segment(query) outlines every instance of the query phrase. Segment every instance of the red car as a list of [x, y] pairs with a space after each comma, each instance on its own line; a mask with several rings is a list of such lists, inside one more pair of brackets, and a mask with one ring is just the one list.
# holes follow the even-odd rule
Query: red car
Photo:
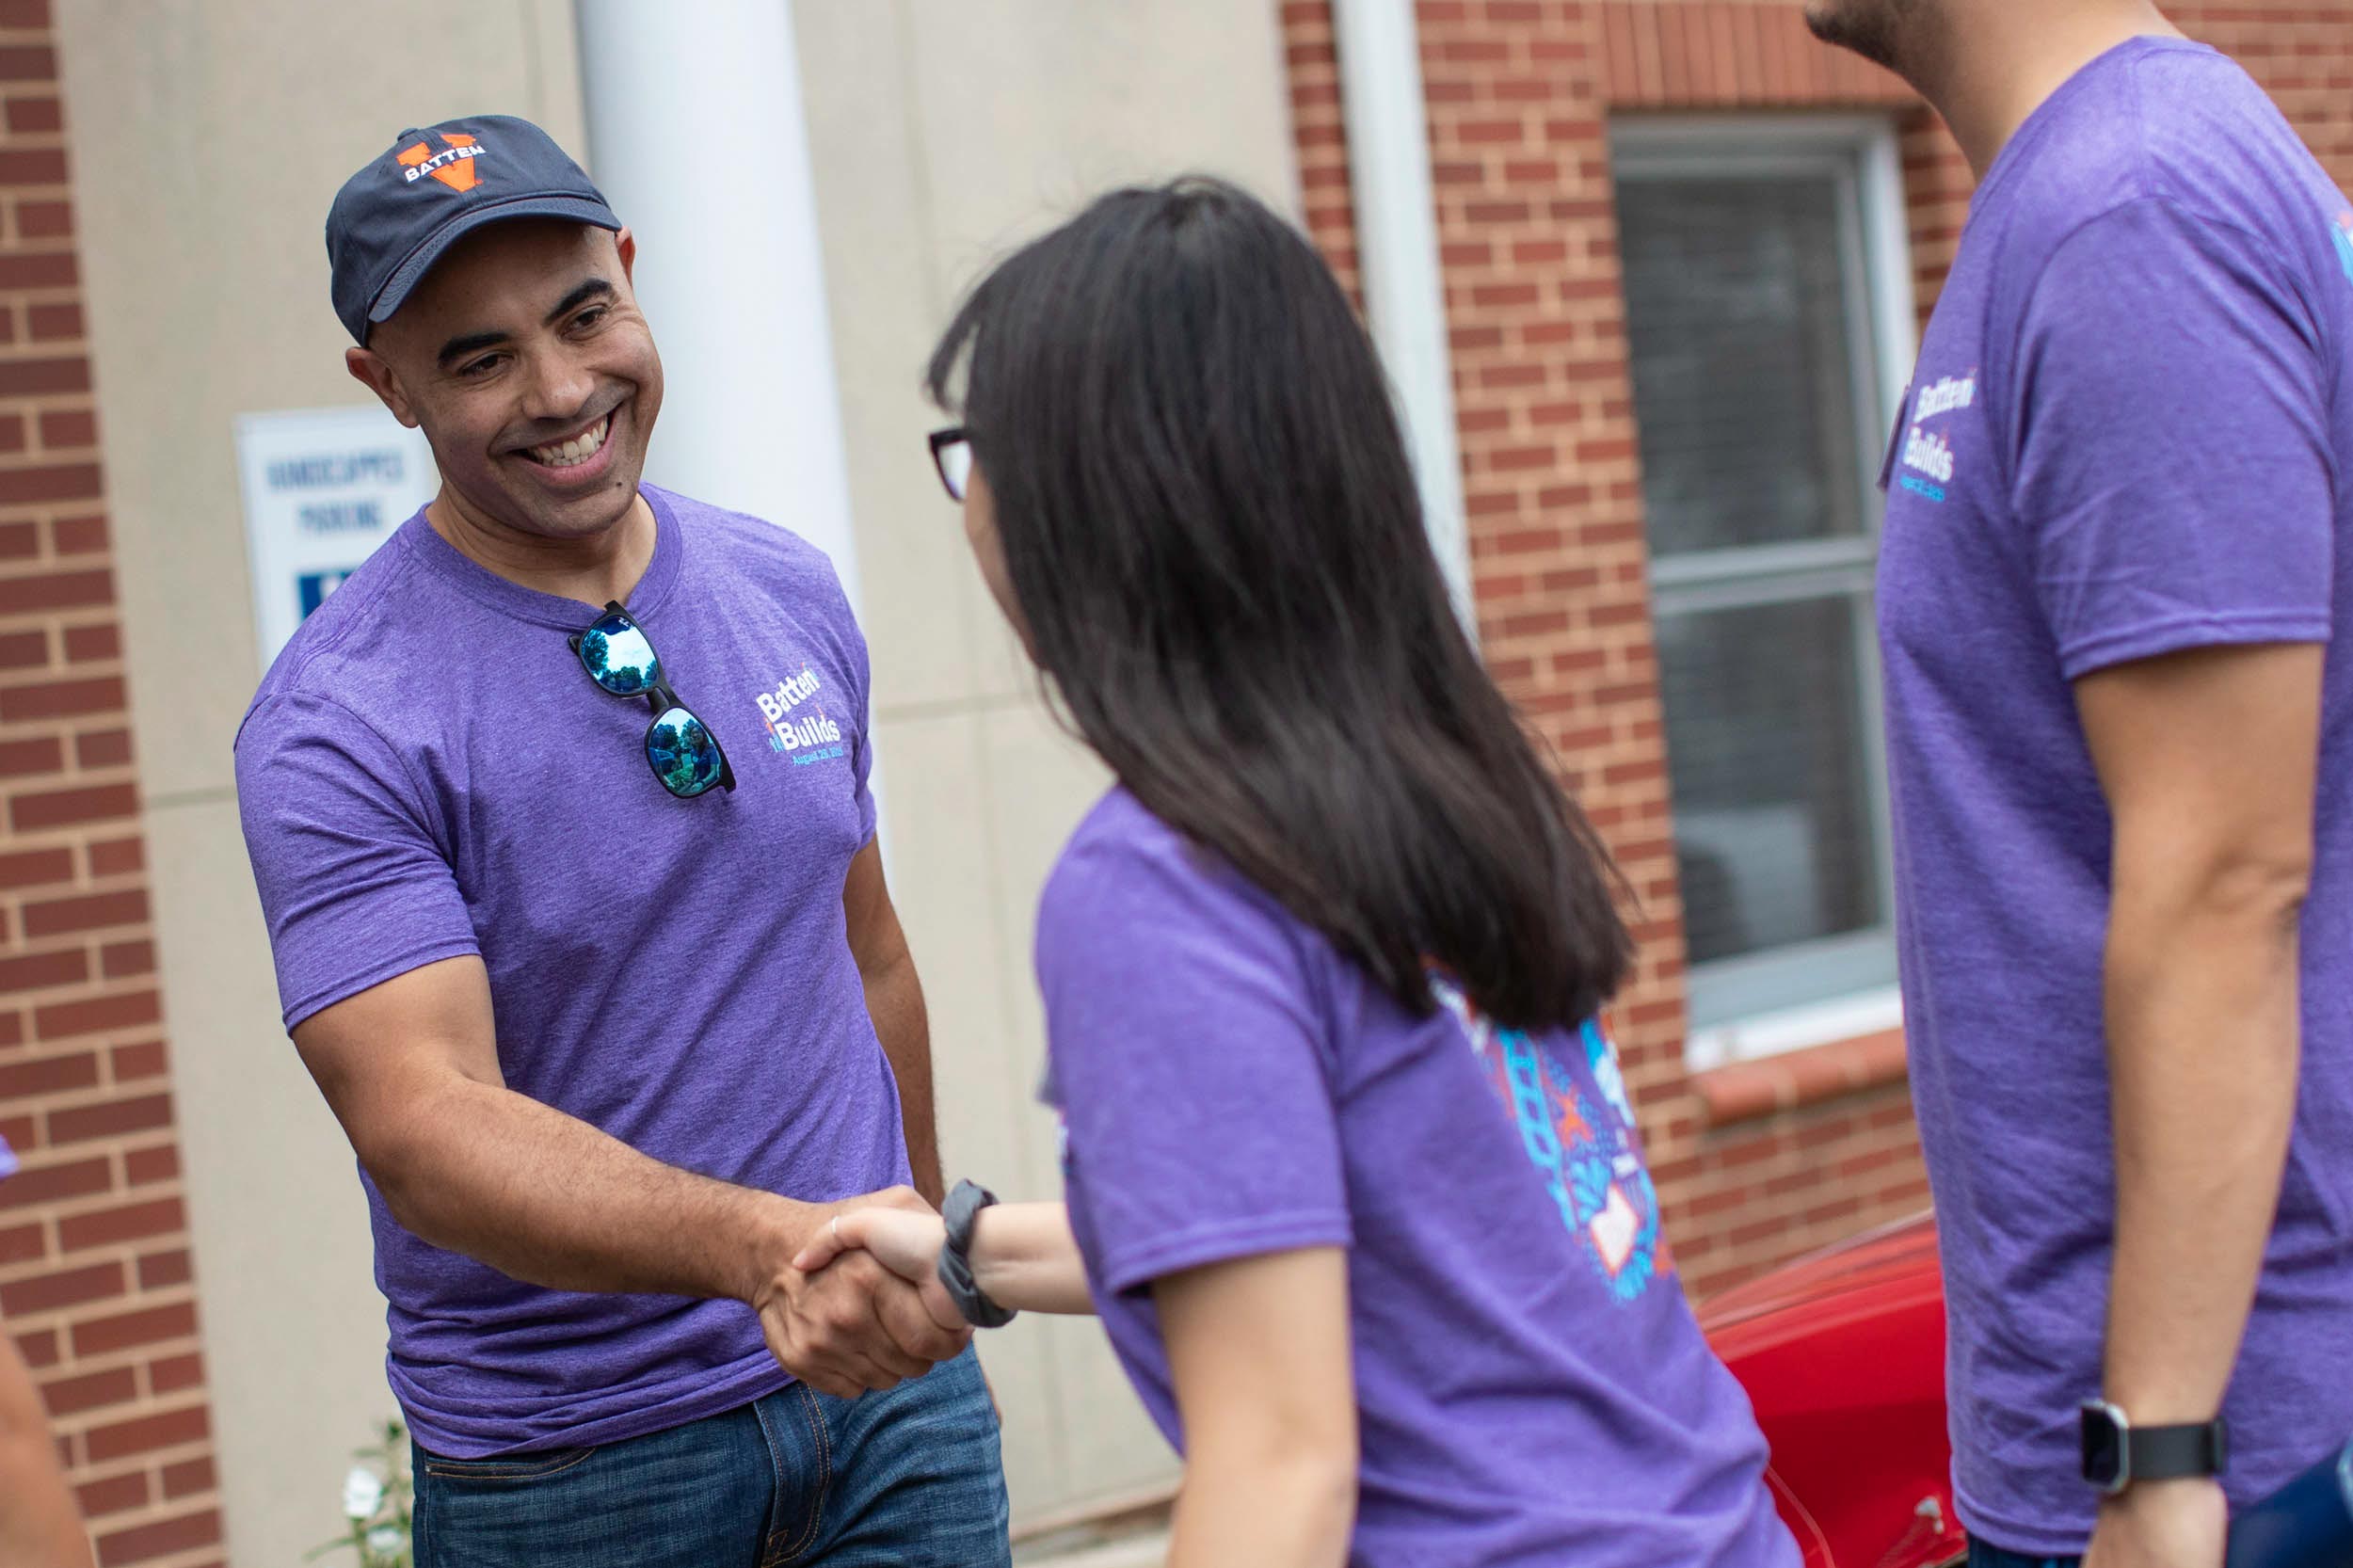
[[1933, 1219], [1925, 1214], [1807, 1257], [1709, 1300], [1698, 1314], [1712, 1344], [1745, 1385], [1773, 1453], [1768, 1480], [1810, 1568], [1939, 1568], [1965, 1557], [1968, 1540], [1953, 1510], [1945, 1406], [1944, 1306]]

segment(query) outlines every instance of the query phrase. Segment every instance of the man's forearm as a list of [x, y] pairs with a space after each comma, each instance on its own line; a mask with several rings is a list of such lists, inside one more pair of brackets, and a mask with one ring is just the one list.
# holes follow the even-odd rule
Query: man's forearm
[[555, 1289], [657, 1293], [748, 1300], [789, 1261], [817, 1221], [818, 1209], [808, 1204], [695, 1175], [650, 1159], [584, 1122], [502, 1087], [459, 1080], [441, 1091], [439, 1104], [408, 1120], [413, 1130], [397, 1148], [377, 1151], [371, 1173], [401, 1224], [430, 1243], [480, 1260], [518, 1279]]
[[896, 1080], [914, 1188], [934, 1207], [942, 1203], [945, 1190], [937, 1144], [927, 1009], [913, 958], [902, 944], [894, 959], [863, 975], [869, 1012]]
[[2105, 987], [2116, 1164], [2116, 1227], [2104, 1390], [2138, 1425], [2205, 1421], [2217, 1414], [2249, 1317], [2275, 1216], [2296, 1100], [2299, 1040], [2296, 887], [2241, 887], [2223, 896], [2182, 897], [2120, 865], [2108, 945]]

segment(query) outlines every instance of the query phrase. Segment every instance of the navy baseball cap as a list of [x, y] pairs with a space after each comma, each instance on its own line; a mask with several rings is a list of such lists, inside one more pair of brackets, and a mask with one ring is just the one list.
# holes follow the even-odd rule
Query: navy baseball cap
[[623, 227], [584, 172], [543, 130], [520, 118], [480, 116], [448, 120], [424, 130], [405, 130], [390, 149], [344, 183], [330, 209], [326, 227], [334, 309], [354, 340], [364, 344], [372, 325], [389, 318], [450, 246], [464, 235], [488, 223], [529, 217], [568, 219], [617, 232]]

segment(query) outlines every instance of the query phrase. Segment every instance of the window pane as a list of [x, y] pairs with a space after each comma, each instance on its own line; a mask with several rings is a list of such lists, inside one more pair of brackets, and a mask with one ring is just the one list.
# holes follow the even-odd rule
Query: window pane
[[1858, 625], [1869, 602], [1860, 593], [1751, 607], [1661, 613], [1657, 623], [1680, 876], [1690, 962], [1696, 964], [1877, 927], [1882, 920], [1869, 794]]
[[1858, 535], [1865, 529], [1855, 385], [1858, 346], [1849, 329], [1836, 179], [1821, 176], [1621, 180], [1618, 200], [1630, 354], [1650, 542], [1655, 555]]

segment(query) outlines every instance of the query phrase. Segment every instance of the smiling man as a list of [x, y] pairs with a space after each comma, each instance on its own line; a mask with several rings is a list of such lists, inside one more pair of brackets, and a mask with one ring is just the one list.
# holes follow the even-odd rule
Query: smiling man
[[636, 244], [581, 170], [536, 126], [486, 116], [408, 132], [343, 186], [327, 224], [334, 304], [355, 341], [347, 368], [434, 449], [440, 493], [303, 625], [266, 677], [236, 741], [240, 803], [293, 1041], [358, 1152], [391, 1324], [389, 1376], [416, 1439], [418, 1568], [875, 1562], [971, 1567], [1008, 1560], [996, 1419], [961, 1325], [936, 1323], [917, 1293], [858, 1255], [808, 1276], [789, 1262], [845, 1200], [922, 1206], [910, 1181], [936, 1196], [926, 1015], [873, 840], [867, 653], [827, 559], [787, 531], [640, 482], [662, 397], [664, 370], [631, 288]]

